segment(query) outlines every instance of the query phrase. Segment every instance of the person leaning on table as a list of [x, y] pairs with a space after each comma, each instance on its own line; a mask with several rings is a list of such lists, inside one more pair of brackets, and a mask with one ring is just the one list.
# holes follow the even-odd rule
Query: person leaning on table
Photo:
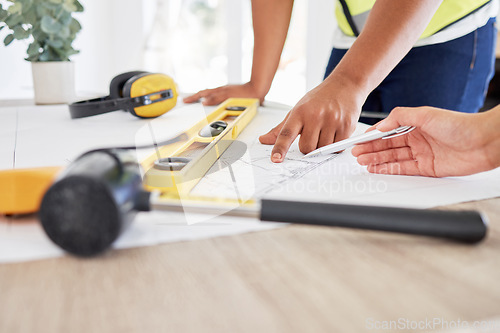
[[[349, 137], [354, 130], [362, 110], [388, 112], [398, 105], [411, 107], [426, 105], [466, 112], [477, 112], [483, 103], [485, 92], [493, 72], [496, 31], [495, 20], [498, 10], [498, 0], [339, 0], [335, 12], [338, 28], [334, 35], [334, 46], [323, 82], [309, 92], [293, 107], [284, 120], [268, 133], [260, 137], [261, 143], [274, 145], [271, 155], [272, 162], [282, 162], [294, 139], [300, 134], [299, 147], [302, 153], [307, 153], [317, 148]], [[252, 9], [254, 33], [254, 49], [251, 79], [248, 83], [204, 90], [186, 98], [185, 102], [194, 102], [201, 99], [205, 105], [215, 105], [230, 97], [257, 97], [263, 102], [277, 69], [290, 22], [293, 0], [252, 0]]]
[[358, 145], [352, 149], [352, 154], [356, 157], [359, 164], [366, 165], [369, 172], [383, 174], [416, 175], [435, 177], [458, 176], [468, 175], [500, 167], [500, 105], [488, 111], [476, 114], [467, 114], [430, 107], [408, 108], [395, 108], [386, 119], [375, 125], [376, 129], [384, 132], [402, 126], [416, 126], [414, 130], [405, 135]]

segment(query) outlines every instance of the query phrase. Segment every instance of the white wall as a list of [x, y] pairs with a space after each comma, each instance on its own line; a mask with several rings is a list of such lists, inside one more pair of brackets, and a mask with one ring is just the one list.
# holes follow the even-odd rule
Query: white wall
[[77, 86], [77, 91], [93, 93], [97, 92], [107, 94], [110, 80], [117, 74], [127, 71], [141, 69], [143, 65], [142, 54], [144, 39], [142, 9], [141, 0], [108, 0], [104, 1], [84, 1], [85, 11], [81, 17], [82, 31], [75, 42], [75, 46], [81, 52], [73, 58], [76, 66]]
[[306, 88], [308, 92], [323, 80], [324, 73], [328, 62], [332, 47], [331, 42], [333, 37], [333, 33], [336, 23], [334, 15], [334, 11], [335, 1], [327, 0], [316, 0], [312, 1], [308, 1], [308, 24], [307, 39]]
[[3, 44], [3, 40], [8, 34], [7, 30], [5, 27], [0, 33], [0, 98], [5, 99], [22, 97], [31, 98], [33, 97], [31, 77], [31, 68], [29, 63], [23, 59], [27, 56], [26, 51], [28, 44], [23, 42], [15, 41], [6, 48]]
[[[139, 69], [143, 67], [142, 58], [142, 46], [145, 40], [144, 35], [142, 9], [141, 0], [109, 0], [103, 1], [83, 0], [84, 12], [75, 16], [81, 23], [82, 29], [74, 43], [74, 47], [81, 52], [71, 58], [75, 64], [76, 86], [79, 96], [89, 96], [99, 94], [107, 94], [109, 83], [113, 76], [124, 71]], [[29, 98], [33, 96], [32, 87], [31, 68], [30, 63], [24, 60], [28, 43], [21, 41], [15, 41], [7, 47], [0, 44], [0, 99]], [[0, 42], [7, 34], [4, 28], [0, 33]]]

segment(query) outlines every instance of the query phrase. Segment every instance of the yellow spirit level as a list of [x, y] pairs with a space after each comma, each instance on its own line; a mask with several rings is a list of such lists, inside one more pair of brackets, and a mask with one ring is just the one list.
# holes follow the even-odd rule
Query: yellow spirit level
[[162, 197], [175, 199], [186, 196], [214, 164], [217, 160], [233, 142], [256, 115], [259, 103], [258, 99], [251, 99], [231, 98], [222, 103], [216, 110], [185, 132], [185, 139], [170, 145], [163, 146], [140, 163], [145, 171], [144, 185], [147, 190], [158, 190], [162, 193]]

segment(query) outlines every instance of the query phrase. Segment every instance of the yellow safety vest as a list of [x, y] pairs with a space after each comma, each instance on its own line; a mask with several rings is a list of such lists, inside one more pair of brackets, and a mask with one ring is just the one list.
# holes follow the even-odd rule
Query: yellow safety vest
[[[428, 37], [456, 22], [479, 9], [492, 0], [444, 0], [432, 18], [430, 22], [420, 37], [421, 38]], [[358, 36], [362, 29], [365, 23], [369, 13], [376, 0], [338, 0], [335, 12], [337, 22], [341, 30], [348, 36]]]

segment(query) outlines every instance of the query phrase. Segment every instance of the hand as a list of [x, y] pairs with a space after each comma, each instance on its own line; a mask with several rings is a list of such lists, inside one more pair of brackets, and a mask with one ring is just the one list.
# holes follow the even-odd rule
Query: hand
[[353, 92], [357, 90], [348, 88], [346, 84], [336, 84], [340, 81], [334, 81], [327, 84], [326, 81], [305, 95], [287, 115], [283, 121], [265, 135], [260, 136], [259, 141], [264, 144], [274, 145], [271, 155], [271, 162], [279, 163], [283, 161], [290, 146], [300, 133], [299, 148], [304, 155], [318, 148], [349, 137], [355, 129], [361, 108], [362, 100]]
[[201, 98], [203, 105], [216, 105], [221, 103], [227, 99], [232, 97], [247, 98], [259, 98], [261, 105], [264, 100], [265, 94], [259, 93], [258, 91], [250, 81], [248, 83], [240, 85], [228, 85], [212, 89], [208, 89], [200, 91], [193, 95], [187, 97], [182, 100], [186, 103], [191, 103], [198, 102]]
[[[385, 140], [378, 140], [353, 147], [352, 153], [357, 159], [359, 164], [368, 166], [368, 171], [372, 173], [408, 175], [418, 175], [434, 177], [461, 176], [492, 169], [496, 166], [492, 157], [500, 155], [497, 147], [490, 148], [494, 141], [489, 133], [497, 134], [488, 117], [494, 115], [492, 111], [481, 114], [467, 114], [428, 107], [417, 108], [396, 108], [390, 113], [389, 117], [375, 126], [379, 130], [384, 132], [402, 126], [416, 126], [415, 130], [405, 135]], [[496, 117], [496, 124], [500, 118]]]

